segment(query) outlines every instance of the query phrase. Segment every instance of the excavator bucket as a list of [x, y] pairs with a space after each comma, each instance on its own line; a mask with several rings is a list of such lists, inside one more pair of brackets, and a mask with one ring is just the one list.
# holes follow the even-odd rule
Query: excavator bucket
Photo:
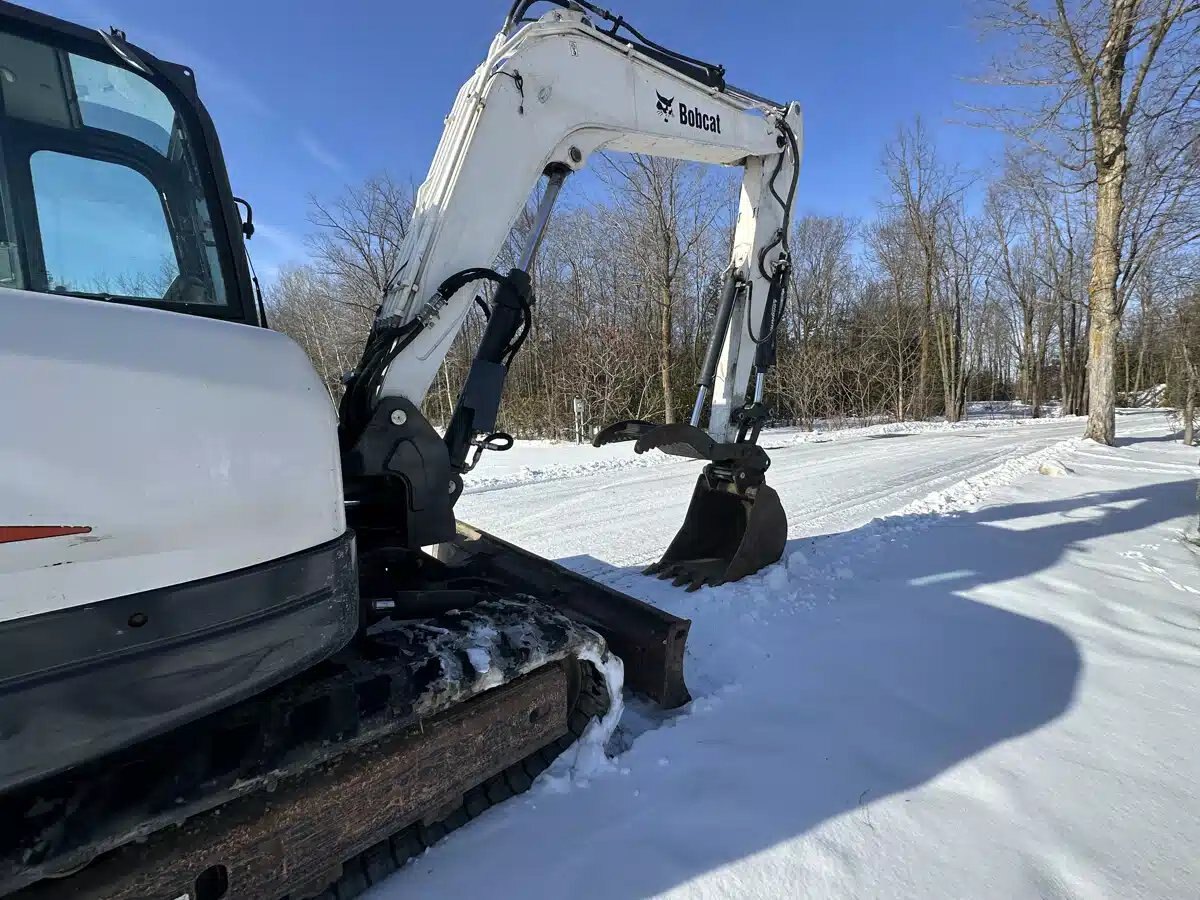
[[739, 492], [733, 482], [712, 478], [706, 471], [698, 479], [684, 522], [661, 559], [644, 571], [693, 591], [705, 585], [713, 586], [733, 581], [754, 573], [780, 559], [786, 543], [787, 519], [776, 491], [765, 484]]
[[636, 454], [654, 450], [685, 458], [710, 461], [698, 480], [683, 524], [660, 560], [643, 571], [693, 591], [705, 585], [713, 586], [737, 580], [774, 563], [781, 557], [787, 538], [787, 520], [777, 493], [763, 482], [764, 475], [771, 462], [756, 442], [718, 443], [697, 426], [683, 423], [660, 425], [640, 420], [625, 420], [606, 427], [593, 440], [594, 447], [633, 440]]

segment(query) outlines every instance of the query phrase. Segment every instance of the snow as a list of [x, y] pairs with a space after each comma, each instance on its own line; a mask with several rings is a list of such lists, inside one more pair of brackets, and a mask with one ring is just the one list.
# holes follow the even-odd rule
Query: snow
[[412, 896], [590, 897], [1195, 897], [1200, 861], [1200, 546], [1195, 545], [1197, 450], [1180, 447], [1164, 411], [1126, 410], [1118, 420], [1118, 448], [1080, 441], [1080, 419], [844, 433], [825, 442], [774, 434], [770, 477], [789, 515], [789, 544], [781, 562], [742, 582], [689, 594], [636, 573], [663, 550], [680, 521], [699, 466], [665, 459], [633, 467], [587, 460], [553, 446], [516, 450], [489, 490], [465, 495], [459, 511], [467, 520], [693, 621], [686, 672], [695, 700], [682, 710], [666, 713], [630, 697], [605, 755], [598, 750], [604, 728], [543, 776], [530, 792], [482, 815], [372, 892], [374, 900]]
[[1157, 407], [1163, 405], [1166, 399], [1167, 387], [1165, 383], [1151, 386], [1130, 394], [1126, 398], [1126, 402], [1132, 407]]
[[1071, 470], [1063, 463], [1059, 460], [1050, 457], [1040, 464], [1038, 471], [1043, 475], [1057, 477], [1063, 476], [1071, 474]]
[[466, 651], [470, 664], [478, 674], [483, 675], [488, 673], [491, 667], [490, 656], [487, 650], [481, 647], [471, 647]]
[[590, 722], [582, 736], [542, 774], [534, 791], [534, 797], [539, 790], [554, 793], [566, 793], [572, 786], [587, 787], [591, 778], [602, 773], [619, 769], [606, 753], [606, 749], [623, 716], [624, 704], [622, 693], [624, 670], [622, 660], [610, 654], [603, 658], [589, 650], [579, 657], [585, 661], [591, 662], [601, 674], [608, 689], [610, 704], [609, 709], [602, 719]]
[[[595, 448], [590, 445], [548, 440], [519, 441], [511, 451], [485, 453], [480, 466], [465, 478], [464, 495], [479, 494], [520, 485], [537, 484], [595, 474], [616, 474], [632, 469], [646, 469], [664, 465], [682, 465], [678, 459], [656, 451], [634, 454], [631, 441]], [[967, 421], [954, 423], [938, 420], [911, 422], [846, 420], [850, 425], [818, 422], [808, 432], [796, 426], [764, 429], [761, 441], [764, 446], [773, 448], [867, 437], [970, 431], [993, 427], [1011, 427], [1018, 422], [1026, 427], [1059, 424], [1054, 418], [1028, 419], [1028, 407], [1010, 402], [971, 405]]]

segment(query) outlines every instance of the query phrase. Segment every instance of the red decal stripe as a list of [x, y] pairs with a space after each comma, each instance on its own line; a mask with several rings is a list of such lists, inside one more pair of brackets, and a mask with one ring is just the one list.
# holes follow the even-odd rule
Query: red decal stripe
[[7, 543], [79, 534], [86, 534], [92, 531], [91, 526], [6, 526], [0, 525], [0, 544]]

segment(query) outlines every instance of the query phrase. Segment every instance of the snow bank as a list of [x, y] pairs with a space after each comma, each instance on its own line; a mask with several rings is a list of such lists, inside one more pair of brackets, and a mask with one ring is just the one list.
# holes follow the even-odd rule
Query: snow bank
[[1062, 441], [1030, 454], [1006, 460], [991, 470], [957, 483], [945, 490], [935, 492], [903, 508], [899, 513], [903, 515], [938, 513], [942, 514], [960, 510], [970, 510], [985, 502], [991, 492], [997, 487], [1011, 483], [1025, 474], [1039, 471], [1044, 467], [1064, 467], [1057, 459], [1067, 455], [1081, 444], [1083, 439], [1072, 439]]
[[1131, 393], [1124, 396], [1124, 401], [1128, 406], [1140, 408], [1157, 407], [1164, 405], [1166, 398], [1167, 384], [1159, 384], [1145, 388], [1140, 391]]

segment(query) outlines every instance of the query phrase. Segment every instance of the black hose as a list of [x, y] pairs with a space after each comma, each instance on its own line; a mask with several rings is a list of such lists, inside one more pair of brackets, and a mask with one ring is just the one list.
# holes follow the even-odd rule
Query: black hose
[[402, 326], [387, 325], [373, 329], [365, 347], [358, 367], [348, 382], [339, 407], [339, 431], [343, 448], [346, 449], [356, 441], [369, 420], [384, 371], [390, 362], [411, 343], [424, 328], [420, 322], [414, 320]]
[[540, 2], [546, 2], [565, 9], [570, 9], [570, 4], [564, 0], [514, 0], [504, 23], [502, 31], [506, 34], [511, 27], [522, 19], [530, 8]]
[[760, 251], [758, 263], [761, 276], [768, 279], [772, 276], [765, 269], [765, 257], [774, 247], [782, 245], [784, 251], [790, 258], [790, 236], [789, 232], [793, 203], [798, 184], [799, 168], [799, 150], [795, 135], [789, 124], [781, 116], [779, 124], [785, 136], [793, 161], [793, 172], [786, 201], [778, 192], [774, 184], [781, 171], [786, 153], [780, 153], [777, 159], [775, 168], [768, 183], [769, 190], [783, 209], [783, 226], [775, 239]]
[[[771, 288], [768, 293], [767, 303], [774, 306], [773, 315], [769, 324], [764, 320], [764, 332], [756, 335], [751, 317], [747, 316], [747, 329], [752, 342], [757, 345], [773, 340], [783, 317], [786, 305], [787, 293], [786, 273], [767, 273], [765, 265], [766, 255], [777, 246], [782, 246], [784, 258], [790, 260], [790, 229], [792, 209], [798, 184], [799, 168], [799, 149], [795, 134], [785, 119], [781, 118], [779, 124], [787, 142], [793, 162], [793, 171], [786, 199], [780, 195], [774, 184], [782, 169], [785, 153], [780, 153], [768, 185], [770, 192], [781, 205], [783, 212], [783, 224], [775, 238], [760, 251], [758, 258], [759, 273], [771, 282]], [[781, 280], [776, 284], [777, 277]]]
[[502, 32], [507, 33], [513, 25], [522, 20], [530, 8], [540, 2], [545, 2], [564, 9], [579, 7], [610, 23], [611, 27], [606, 33], [615, 37], [622, 29], [647, 47], [672, 58], [705, 70], [717, 79], [723, 79], [725, 70], [724, 66], [707, 62], [670, 49], [647, 38], [636, 28], [621, 16], [586, 0], [515, 0], [505, 20]]
[[[358, 367], [347, 383], [346, 391], [339, 406], [339, 429], [343, 448], [347, 448], [356, 442], [369, 421], [387, 368], [424, 329], [424, 324], [416, 318], [402, 324], [396, 316], [377, 319], [367, 340]], [[489, 280], [502, 285], [507, 279], [491, 268], [476, 267], [462, 270], [450, 276], [442, 282], [436, 293], [447, 300], [472, 281]]]
[[516, 336], [505, 352], [503, 362], [506, 368], [511, 367], [513, 361], [529, 335], [532, 325], [532, 310], [529, 303], [518, 295], [521, 303], [523, 318], [521, 330]]

